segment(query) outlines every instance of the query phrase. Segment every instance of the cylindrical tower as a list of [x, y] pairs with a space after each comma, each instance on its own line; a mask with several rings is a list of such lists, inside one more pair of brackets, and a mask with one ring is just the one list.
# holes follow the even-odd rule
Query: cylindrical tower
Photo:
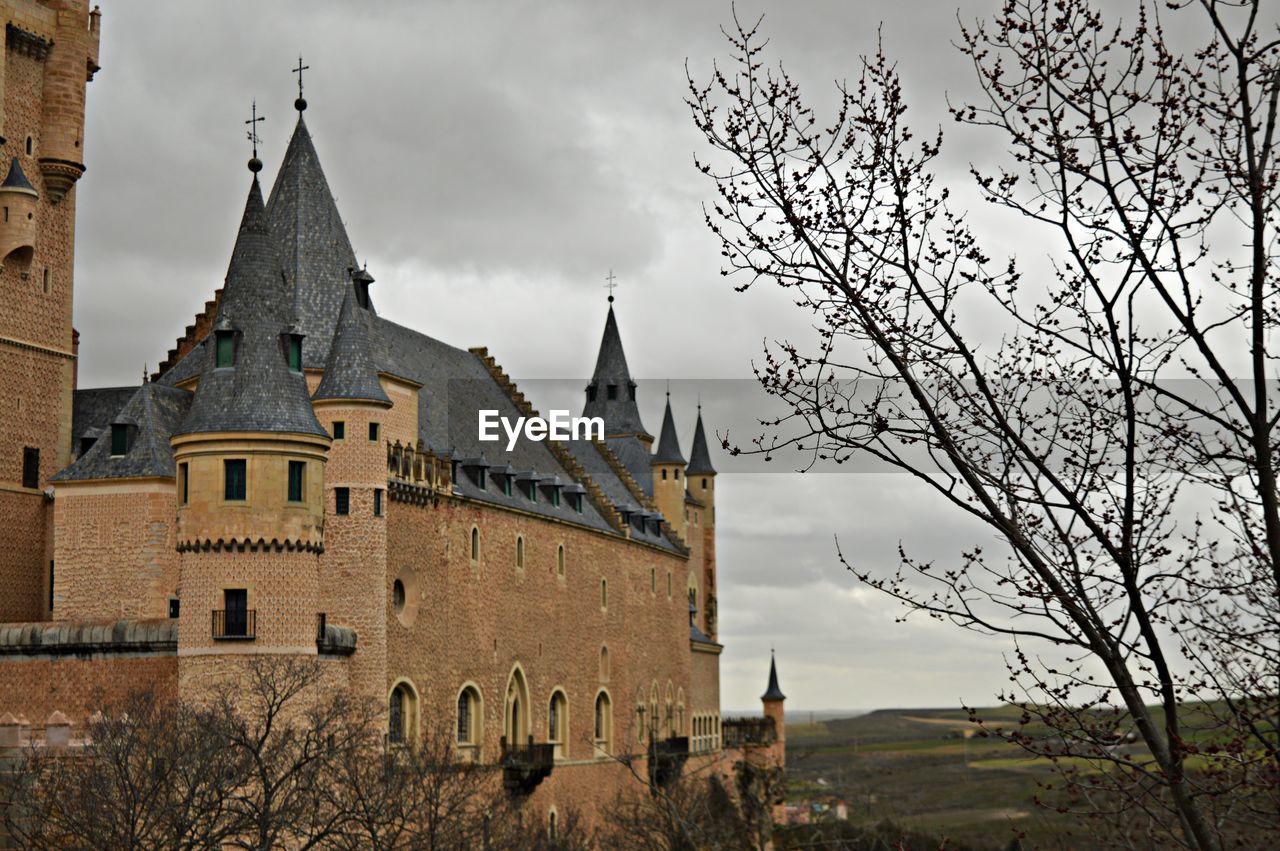
[[657, 451], [651, 458], [654, 500], [658, 509], [671, 526], [682, 539], [687, 539], [687, 526], [685, 520], [685, 474], [686, 462], [681, 452], [668, 393], [662, 427]]

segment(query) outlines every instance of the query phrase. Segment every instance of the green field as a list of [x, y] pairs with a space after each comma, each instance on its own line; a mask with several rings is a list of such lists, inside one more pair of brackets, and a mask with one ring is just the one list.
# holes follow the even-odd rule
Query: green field
[[[791, 802], [834, 796], [847, 802], [850, 822], [871, 826], [887, 819], [911, 830], [928, 833], [976, 848], [1005, 848], [1015, 836], [1024, 835], [1024, 847], [1061, 847], [1067, 830], [1077, 826], [1035, 803], [1035, 796], [1054, 795], [1038, 785], [1055, 781], [1049, 762], [1028, 757], [1021, 748], [990, 738], [970, 738], [977, 730], [962, 710], [881, 710], [853, 718], [787, 725], [788, 796]], [[980, 711], [987, 722], [1008, 719], [1008, 727], [1014, 727], [1022, 711], [1011, 706]]]

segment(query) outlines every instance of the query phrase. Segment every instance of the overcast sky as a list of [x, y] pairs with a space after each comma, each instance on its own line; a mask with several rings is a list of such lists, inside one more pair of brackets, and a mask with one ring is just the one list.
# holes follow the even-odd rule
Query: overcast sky
[[[222, 280], [248, 183], [244, 120], [257, 97], [267, 186], [272, 181], [296, 118], [294, 64], [304, 55], [308, 124], [358, 255], [375, 277], [374, 298], [382, 314], [460, 347], [485, 345], [542, 409], [578, 404], [604, 326], [606, 273], [616, 273], [619, 322], [631, 370], [642, 379], [642, 412], [650, 432], [661, 426], [662, 382], [670, 378], [686, 454], [699, 392], [712, 430], [760, 399], [747, 380], [764, 338], [806, 337], [806, 317], [766, 286], [739, 295], [720, 275], [718, 245], [703, 223], [701, 205], [713, 188], [691, 165], [701, 143], [684, 104], [686, 63], [700, 81], [728, 50], [718, 26], [732, 21], [729, 2], [174, 2], [103, 0], [101, 70], [89, 88], [85, 176], [79, 185], [75, 323], [81, 334], [80, 386], [136, 384], [145, 365], [153, 369]], [[726, 710], [758, 708], [773, 643], [790, 710], [987, 703], [1004, 684], [1003, 645], [921, 619], [895, 624], [900, 610], [844, 573], [835, 559], [835, 535], [859, 565], [891, 572], [900, 540], [919, 555], [946, 559], [987, 538], [900, 475], [738, 472], [720, 452], [719, 526], [722, 704]], [[962, 185], [968, 158], [1000, 155], [999, 141], [956, 129], [943, 110], [944, 98], [972, 96], [972, 73], [952, 44], [957, 32], [954, 5], [874, 0], [739, 1], [740, 18], [764, 14], [771, 59], [781, 59], [819, 101], [835, 78], [855, 76], [858, 55], [874, 49], [879, 23], [887, 52], [899, 59], [917, 128], [945, 125], [952, 178]], [[998, 10], [999, 0], [964, 0], [959, 13], [969, 19]], [[984, 209], [975, 220], [1010, 241], [1008, 225]]]

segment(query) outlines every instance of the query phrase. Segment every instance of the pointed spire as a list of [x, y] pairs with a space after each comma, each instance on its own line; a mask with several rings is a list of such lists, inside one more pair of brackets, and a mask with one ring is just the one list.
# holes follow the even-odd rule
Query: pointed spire
[[[265, 431], [327, 435], [313, 414], [303, 374], [289, 370], [282, 338], [292, 330], [292, 292], [282, 273], [279, 256], [267, 220], [260, 184], [254, 174], [211, 334], [201, 343], [202, 374], [189, 411], [177, 434], [220, 431]], [[228, 339], [232, 366], [218, 366], [218, 340]]]
[[37, 191], [26, 176], [16, 155], [11, 161], [10, 169], [0, 188], [9, 191], [15, 191], [33, 195], [38, 195]]
[[774, 654], [771, 649], [771, 660], [768, 687], [765, 693], [761, 698], [762, 701], [781, 701], [785, 700], [785, 696], [781, 691], [779, 687]]
[[587, 400], [583, 410], [583, 416], [604, 418], [606, 436], [634, 434], [647, 434], [641, 421], [635, 398], [636, 385], [630, 375], [620, 337], [615, 312], [610, 305], [593, 376], [587, 390]]
[[314, 395], [314, 400], [331, 399], [366, 400], [390, 405], [391, 401], [382, 388], [370, 346], [370, 332], [367, 324], [369, 314], [358, 303], [354, 286], [349, 285], [343, 303], [322, 379]]
[[715, 475], [717, 471], [712, 464], [708, 445], [701, 414], [701, 405], [699, 404], [694, 438], [687, 470], [687, 475]]
[[686, 464], [680, 449], [670, 401], [670, 395], [668, 391], [663, 422], [657, 451], [651, 460], [655, 463], [665, 463]]
[[353, 249], [320, 163], [302, 112], [298, 112], [297, 122], [272, 189], [267, 207], [267, 217], [289, 285], [297, 290], [298, 322], [303, 336], [303, 363], [305, 367], [320, 367], [325, 364], [346, 291], [350, 284], [350, 270], [357, 266]]

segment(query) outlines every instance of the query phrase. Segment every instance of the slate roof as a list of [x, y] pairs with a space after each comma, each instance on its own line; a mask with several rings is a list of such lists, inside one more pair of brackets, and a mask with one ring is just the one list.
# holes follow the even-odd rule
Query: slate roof
[[13, 157], [8, 174], [0, 187], [4, 189], [25, 191], [31, 194], [37, 194], [37, 191], [26, 176], [17, 157]]
[[[303, 374], [289, 370], [280, 336], [293, 328], [294, 303], [290, 287], [283, 274], [277, 248], [267, 223], [260, 185], [254, 176], [232, 255], [218, 311], [212, 331], [187, 357], [200, 363], [200, 381], [188, 413], [177, 434], [224, 431], [283, 432], [328, 436], [314, 415]], [[228, 330], [237, 333], [234, 367], [217, 368], [215, 359], [216, 333]]]
[[349, 282], [322, 377], [313, 398], [317, 400], [326, 399], [353, 399], [383, 402], [390, 405], [391, 401], [382, 388], [372, 350], [369, 323], [372, 318], [369, 313], [358, 305], [353, 285]]
[[781, 691], [779, 687], [776, 669], [776, 662], [771, 651], [771, 660], [768, 686], [766, 691], [761, 698], [762, 701], [785, 700], [785, 696]]
[[668, 394], [657, 451], [651, 459], [651, 463], [666, 463], [685, 464], [685, 459], [681, 453], [669, 396]]
[[712, 463], [702, 420], [701, 408], [699, 407], [695, 431], [689, 463], [685, 475], [715, 475], [716, 471]]
[[[588, 387], [588, 395], [583, 411], [584, 417], [601, 417], [605, 424], [605, 436], [633, 434], [646, 434], [634, 396], [635, 384], [630, 375], [622, 345], [614, 311], [610, 305], [593, 376]], [[608, 386], [616, 387], [616, 398], [611, 401], [608, 397]], [[590, 397], [594, 389], [595, 399]]]
[[629, 435], [624, 437], [607, 437], [605, 443], [614, 455], [631, 475], [646, 496], [653, 497], [653, 488], [651, 458], [648, 448], [637, 437]]
[[92, 430], [97, 430], [100, 434], [135, 394], [139, 388], [135, 386], [91, 389], [77, 389], [73, 396], [72, 447], [77, 454], [81, 439], [89, 435]]
[[298, 120], [270, 194], [267, 210], [267, 220], [276, 240], [287, 279], [296, 292], [299, 325], [304, 336], [303, 349], [303, 367], [323, 367], [353, 269], [357, 266], [354, 251], [335, 203], [302, 114], [299, 112]]
[[[175, 463], [169, 439], [187, 414], [193, 395], [187, 390], [151, 383], [147, 383], [135, 389], [126, 405], [102, 424], [103, 438], [96, 441], [90, 449], [69, 466], [53, 477], [53, 482], [127, 478], [174, 477]], [[111, 456], [110, 428], [111, 424], [124, 424], [134, 427], [131, 446], [124, 456]], [[111, 388], [112, 393], [122, 388]]]

